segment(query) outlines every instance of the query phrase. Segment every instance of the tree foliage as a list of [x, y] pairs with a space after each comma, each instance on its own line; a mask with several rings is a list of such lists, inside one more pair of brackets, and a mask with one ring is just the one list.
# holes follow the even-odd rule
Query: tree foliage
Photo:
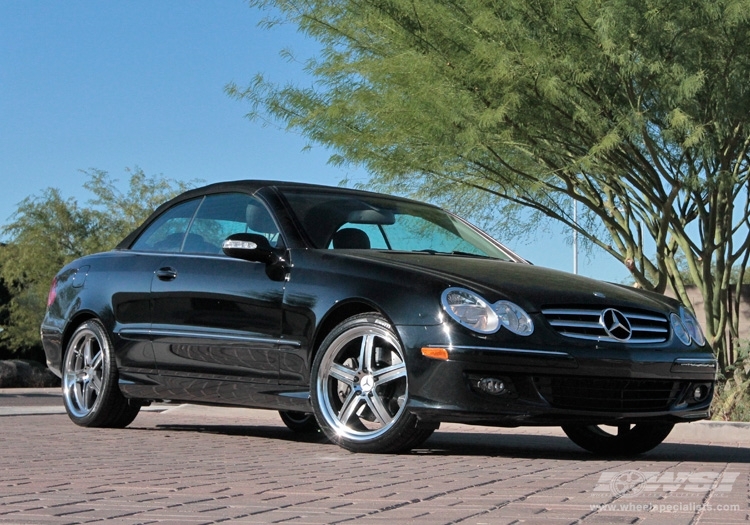
[[725, 369], [718, 379], [716, 391], [711, 407], [712, 418], [717, 420], [750, 422], [750, 358], [748, 341], [743, 341], [739, 348], [736, 361]]
[[[279, 121], [336, 151], [332, 162], [360, 164], [370, 170], [372, 187], [455, 205], [465, 203], [483, 219], [503, 216], [503, 225], [520, 210], [530, 210], [566, 225], [625, 264], [639, 287], [662, 292], [669, 286], [689, 305], [684, 280], [675, 260], [684, 260], [690, 279], [698, 285], [705, 301], [707, 333], [725, 366], [732, 358], [722, 352], [729, 315], [728, 297], [732, 267], [740, 267], [740, 283], [750, 254], [748, 165], [750, 94], [749, 0], [432, 0], [255, 0], [250, 4], [268, 10], [267, 26], [290, 21], [322, 45], [319, 55], [305, 63], [316, 82], [312, 86], [277, 85], [259, 75], [247, 89], [231, 84], [226, 91], [251, 103], [253, 118]], [[576, 224], [570, 214], [572, 198], [586, 211]]]
[[54, 276], [61, 267], [75, 259], [87, 254], [111, 249], [150, 214], [163, 201], [187, 189], [190, 184], [160, 177], [148, 177], [138, 168], [129, 173], [130, 177], [128, 189], [124, 194], [116, 186], [117, 180], [110, 178], [107, 172], [93, 169], [85, 172], [89, 177], [84, 186], [93, 196], [82, 206], [74, 197], [64, 198], [58, 189], [48, 187], [39, 194], [27, 197], [19, 205], [9, 224], [2, 228], [3, 237], [8, 238], [7, 244], [0, 249], [0, 278], [9, 290], [10, 300], [0, 305], [0, 315], [6, 322], [0, 335], [4, 344], [9, 348], [23, 351], [38, 344], [40, 323], [44, 313], [49, 287]]

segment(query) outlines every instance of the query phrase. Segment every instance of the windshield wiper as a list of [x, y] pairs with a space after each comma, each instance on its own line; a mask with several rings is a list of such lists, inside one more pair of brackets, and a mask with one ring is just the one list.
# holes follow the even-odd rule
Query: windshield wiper
[[433, 255], [454, 255], [467, 257], [482, 258], [492, 258], [486, 255], [474, 253], [459, 251], [444, 252], [431, 249], [415, 250], [413, 253], [425, 253]]

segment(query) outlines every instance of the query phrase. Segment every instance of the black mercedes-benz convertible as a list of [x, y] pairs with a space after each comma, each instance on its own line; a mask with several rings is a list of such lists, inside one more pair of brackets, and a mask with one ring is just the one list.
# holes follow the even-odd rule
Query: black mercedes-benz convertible
[[272, 181], [235, 181], [193, 189], [165, 203], [112, 251], [86, 256], [65, 266], [53, 280], [41, 332], [49, 367], [62, 378], [64, 406], [73, 422], [87, 427], [124, 427], [133, 421], [142, 406], [157, 400], [264, 408], [279, 411], [285, 424], [297, 432], [317, 429], [344, 448], [359, 452], [397, 452], [420, 446], [443, 421], [496, 426], [559, 425], [576, 444], [595, 453], [637, 454], [659, 445], [675, 424], [708, 417], [717, 364], [694, 316], [676, 301], [661, 295], [534, 266], [467, 222], [437, 207], [397, 197], [347, 189]]

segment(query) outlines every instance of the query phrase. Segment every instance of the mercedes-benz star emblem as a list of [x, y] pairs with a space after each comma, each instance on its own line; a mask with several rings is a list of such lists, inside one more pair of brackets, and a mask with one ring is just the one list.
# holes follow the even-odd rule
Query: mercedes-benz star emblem
[[603, 327], [606, 333], [611, 337], [619, 341], [625, 341], [629, 340], [632, 334], [632, 329], [630, 323], [624, 314], [615, 309], [610, 308], [603, 311], [600, 318], [600, 323]]
[[363, 392], [368, 393], [373, 389], [374, 385], [374, 380], [373, 376], [368, 374], [368, 375], [363, 376], [360, 382], [360, 385]]

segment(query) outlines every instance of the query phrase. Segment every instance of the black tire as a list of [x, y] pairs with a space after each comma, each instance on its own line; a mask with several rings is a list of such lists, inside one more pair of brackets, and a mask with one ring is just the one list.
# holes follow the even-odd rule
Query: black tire
[[393, 328], [383, 316], [374, 312], [351, 317], [337, 326], [323, 341], [314, 360], [311, 373], [311, 401], [318, 424], [329, 440], [350, 451], [372, 453], [395, 453], [408, 450], [421, 444], [432, 434], [435, 428], [418, 428], [416, 416], [406, 410], [408, 395], [408, 378], [403, 349]]
[[62, 367], [62, 387], [64, 404], [69, 417], [77, 425], [88, 427], [122, 428], [133, 422], [141, 407], [140, 402], [127, 400], [119, 390], [117, 369], [114, 359], [112, 344], [106, 331], [99, 321], [93, 319], [84, 322], [76, 329], [67, 345]]
[[318, 432], [320, 429], [315, 418], [314, 414], [292, 411], [279, 411], [279, 415], [286, 426], [291, 430], [297, 433], [309, 433]]
[[[655, 448], [668, 436], [674, 425], [667, 423], [638, 423], [633, 425], [629, 424], [622, 424], [615, 427], [600, 425], [563, 425], [562, 429], [572, 441], [581, 447], [598, 455], [619, 456], [630, 456], [640, 454]], [[613, 433], [605, 429], [612, 428]]]

